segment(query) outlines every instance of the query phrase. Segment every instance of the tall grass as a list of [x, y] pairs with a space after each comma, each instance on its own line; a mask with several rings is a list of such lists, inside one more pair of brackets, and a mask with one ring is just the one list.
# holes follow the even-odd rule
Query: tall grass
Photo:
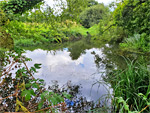
[[[128, 106], [129, 104], [129, 109], [132, 111], [140, 111], [149, 104], [147, 103], [150, 102], [149, 96], [150, 91], [149, 86], [150, 88], [150, 74], [146, 64], [142, 64], [132, 61], [127, 61], [128, 68], [124, 70], [118, 70], [110, 76], [110, 74], [108, 78], [112, 81], [111, 82], [112, 87], [114, 90], [114, 98], [121, 98], [125, 101]], [[115, 100], [114, 103], [114, 108], [116, 111], [116, 112], [120, 110], [121, 108], [120, 106], [116, 106], [118, 103], [117, 104]], [[145, 98], [143, 95], [146, 95]], [[150, 109], [147, 109], [147, 111], [150, 110]], [[124, 101], [119, 101], [122, 102]], [[121, 111], [124, 112], [126, 111]], [[142, 94], [142, 97], [141, 95]]]

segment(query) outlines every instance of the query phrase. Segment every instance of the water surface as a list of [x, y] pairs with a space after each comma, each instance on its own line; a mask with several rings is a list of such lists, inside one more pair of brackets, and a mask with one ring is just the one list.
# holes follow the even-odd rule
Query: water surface
[[[33, 66], [36, 63], [41, 63], [42, 67], [35, 76], [36, 78], [40, 78], [45, 80], [46, 84], [46, 86], [52, 85], [56, 80], [60, 86], [62, 86], [67, 83], [70, 84], [80, 85], [81, 87], [80, 92], [81, 90], [80, 94], [87, 98], [87, 100], [92, 100], [96, 101], [97, 100], [102, 96], [112, 92], [112, 91], [109, 87], [108, 88], [109, 84], [100, 84], [96, 82], [101, 81], [103, 82], [103, 76], [110, 70], [114, 68], [117, 68], [119, 63], [115, 61], [122, 59], [123, 58], [119, 56], [115, 56], [112, 50], [115, 50], [113, 49], [108, 49], [111, 48], [108, 44], [106, 44], [102, 46], [94, 46], [88, 43], [87, 44], [80, 42], [76, 42], [66, 47], [62, 47], [61, 49], [53, 50], [47, 50], [37, 49], [30, 51], [31, 50], [26, 50], [26, 56], [32, 59], [32, 61], [27, 63], [29, 66]], [[117, 57], [117, 60], [113, 60], [116, 59]]]

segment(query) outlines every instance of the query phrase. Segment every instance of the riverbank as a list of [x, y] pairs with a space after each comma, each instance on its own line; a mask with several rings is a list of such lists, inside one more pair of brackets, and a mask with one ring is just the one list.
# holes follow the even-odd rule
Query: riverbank
[[[44, 44], [59, 43], [70, 42], [80, 40], [87, 37], [91, 38], [91, 36], [93, 36], [97, 35], [98, 27], [98, 25], [96, 25], [88, 29], [87, 29], [80, 25], [75, 22], [69, 21], [66, 25], [66, 23], [58, 23], [54, 26], [48, 25], [45, 23], [27, 23], [16, 21], [11, 21], [10, 23], [4, 26], [6, 32], [10, 34], [14, 41], [14, 44], [18, 46], [34, 46]], [[70, 25], [69, 23], [70, 22]]]

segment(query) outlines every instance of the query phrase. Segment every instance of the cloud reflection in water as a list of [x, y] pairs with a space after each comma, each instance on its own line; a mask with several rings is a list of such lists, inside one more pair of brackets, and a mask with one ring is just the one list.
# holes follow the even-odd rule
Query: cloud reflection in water
[[106, 89], [102, 86], [98, 89], [98, 86], [96, 85], [92, 88], [92, 92], [90, 95], [90, 91], [93, 83], [94, 83], [98, 80], [101, 79], [101, 73], [99, 72], [105, 72], [105, 65], [100, 66], [100, 68], [97, 68], [95, 63], [94, 60], [94, 55], [91, 54], [93, 51], [101, 57], [103, 57], [102, 50], [93, 48], [94, 49], [85, 50], [85, 54], [82, 54], [78, 59], [74, 60], [70, 57], [70, 53], [66, 47], [65, 49], [61, 50], [51, 51], [47, 51], [39, 49], [32, 51], [26, 51], [26, 56], [32, 59], [32, 62], [28, 62], [29, 67], [30, 66], [34, 65], [34, 63], [41, 63], [42, 65], [42, 67], [38, 72], [35, 77], [39, 78], [44, 79], [47, 85], [51, 84], [52, 79], [53, 80], [57, 80], [60, 86], [61, 86], [68, 82], [67, 81], [71, 80], [73, 84], [81, 84], [83, 88], [82, 87], [81, 93], [89, 99], [96, 100], [102, 95], [106, 93]]

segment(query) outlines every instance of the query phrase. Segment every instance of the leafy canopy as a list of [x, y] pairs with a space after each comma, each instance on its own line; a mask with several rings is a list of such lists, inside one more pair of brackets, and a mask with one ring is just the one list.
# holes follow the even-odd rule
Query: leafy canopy
[[128, 30], [129, 34], [133, 35], [135, 33], [140, 33], [138, 34], [145, 33], [149, 35], [150, 34], [149, 30], [150, 32], [150, 1], [148, 0], [123, 0], [123, 2], [120, 2], [117, 7], [115, 11], [114, 12], [114, 17], [115, 21], [118, 26], [122, 26], [124, 29]]
[[81, 13], [79, 17], [80, 17], [81, 24], [85, 27], [88, 28], [94, 25], [94, 24], [98, 24], [100, 20], [101, 19], [102, 19], [105, 14], [106, 16], [107, 11], [108, 13], [109, 11], [108, 7], [105, 7], [104, 4], [98, 4], [100, 5], [95, 5], [88, 8]]
[[9, 0], [9, 1], [4, 3], [3, 9], [7, 12], [10, 13], [10, 12], [16, 14], [16, 13], [20, 13], [21, 14], [30, 9], [31, 9], [37, 4], [43, 1], [44, 0]]

